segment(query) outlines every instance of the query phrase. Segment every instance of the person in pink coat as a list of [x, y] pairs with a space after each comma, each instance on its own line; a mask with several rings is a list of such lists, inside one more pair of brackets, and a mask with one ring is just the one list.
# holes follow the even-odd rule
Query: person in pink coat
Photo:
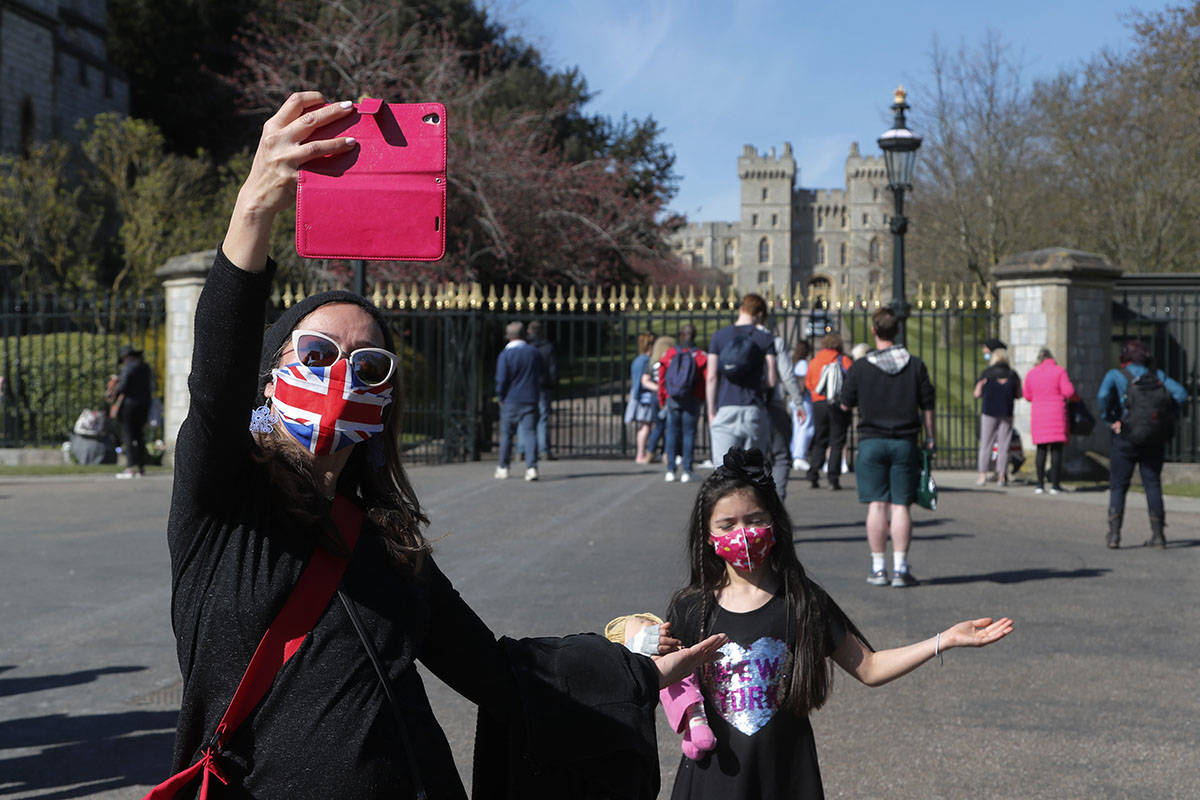
[[1047, 452], [1051, 460], [1049, 494], [1056, 494], [1062, 491], [1061, 482], [1063, 447], [1069, 437], [1067, 403], [1076, 393], [1065, 369], [1056, 363], [1050, 351], [1043, 347], [1038, 354], [1036, 364], [1026, 375], [1024, 385], [1024, 396], [1031, 404], [1031, 439], [1037, 445], [1036, 460], [1037, 485], [1035, 491], [1039, 495], [1045, 491], [1044, 481]]

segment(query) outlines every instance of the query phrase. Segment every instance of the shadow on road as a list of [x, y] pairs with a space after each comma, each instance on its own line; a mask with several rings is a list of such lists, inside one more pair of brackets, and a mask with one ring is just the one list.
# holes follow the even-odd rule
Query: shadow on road
[[40, 800], [83, 797], [128, 786], [154, 785], [166, 778], [170, 770], [177, 711], [139, 711], [77, 716], [59, 714], [0, 722], [0, 751], [19, 748], [41, 748], [39, 753], [3, 759], [5, 774], [2, 795], [36, 791]]
[[1016, 584], [1030, 581], [1101, 577], [1112, 570], [1104, 568], [1083, 568], [1072, 570], [1060, 570], [1049, 568], [1032, 568], [1026, 569], [954, 576], [936, 577], [921, 580], [923, 585], [949, 585], [980, 582], [989, 582], [1001, 584]]
[[[39, 691], [89, 683], [104, 675], [118, 674], [141, 671], [146, 668], [141, 666], [115, 666], [111, 667], [84, 670], [57, 675], [47, 675], [22, 678], [0, 678], [0, 697], [4, 697]], [[14, 668], [10, 666], [0, 667], [0, 672]]]

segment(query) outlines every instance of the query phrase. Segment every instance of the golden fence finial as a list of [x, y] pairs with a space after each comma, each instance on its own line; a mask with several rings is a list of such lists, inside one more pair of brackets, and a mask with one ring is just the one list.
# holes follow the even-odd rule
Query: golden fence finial
[[699, 299], [701, 310], [707, 310], [710, 302], [709, 292], [709, 288], [706, 283], [702, 288], [702, 292]]
[[960, 281], [959, 285], [957, 301], [957, 307], [960, 309], [964, 309], [966, 304], [966, 297], [965, 284]]
[[733, 285], [732, 284], [728, 287], [727, 300], [727, 305], [730, 310], [735, 310], [738, 306], [738, 299]]
[[385, 307], [389, 309], [394, 308], [396, 301], [396, 294], [394, 284], [390, 280], [387, 284], [387, 289], [384, 298]]
[[494, 311], [499, 300], [494, 284], [489, 284], [489, 289], [486, 301], [487, 305], [489, 311]]
[[989, 281], [986, 292], [985, 301], [985, 308], [992, 309], [994, 300], [997, 296], [995, 285], [994, 283]]
[[621, 290], [618, 299], [618, 309], [623, 312], [625, 311], [629, 301], [627, 293], [627, 288], [625, 284], [621, 284]]
[[556, 292], [553, 301], [555, 311], [561, 313], [562, 310], [565, 303], [565, 298], [562, 286], [560, 283], [556, 288]]
[[409, 302], [409, 306], [412, 310], [416, 310], [421, 307], [421, 299], [420, 288], [418, 284], [414, 283], [410, 286]]
[[434, 306], [435, 300], [435, 296], [432, 291], [429, 284], [425, 284], [424, 291], [421, 297], [421, 304], [424, 309], [429, 310]]
[[506, 313], [512, 303], [512, 296], [509, 284], [505, 284], [501, 296], [501, 310]]
[[970, 305], [973, 310], [978, 308], [980, 299], [979, 292], [979, 284], [972, 280], [971, 287]]
[[371, 300], [374, 305], [378, 307], [384, 307], [385, 299], [384, 301], [383, 285], [381, 281], [377, 281], [374, 287], [374, 291], [371, 297]]
[[569, 288], [566, 299], [566, 304], [569, 312], [574, 313], [578, 301], [576, 295], [576, 288], [573, 283]]
[[[659, 301], [654, 292], [654, 288], [652, 284], [647, 284], [646, 305], [646, 310], [651, 311], [655, 310], [655, 304]], [[666, 289], [664, 288], [663, 300], [661, 301], [665, 304], [665, 297]]]
[[469, 308], [476, 310], [480, 309], [483, 304], [483, 296], [481, 284], [477, 281], [472, 281], [469, 300]]
[[640, 286], [635, 285], [631, 305], [635, 311], [640, 311], [642, 307], [642, 303]]
[[696, 303], [695, 287], [694, 284], [689, 285], [686, 303], [687, 310], [692, 311], [695, 309]]
[[281, 299], [284, 308], [289, 308], [295, 301], [295, 296], [290, 282], [286, 287]]
[[522, 312], [524, 309], [525, 300], [523, 290], [521, 285], [517, 283], [514, 293], [514, 309], [518, 312]]
[[924, 305], [924, 285], [922, 281], [918, 281], [916, 295], [915, 294], [916, 304], [916, 308], [919, 310], [923, 309]]
[[[674, 295], [671, 301], [671, 305], [675, 311], [680, 311], [684, 305], [684, 300], [681, 294], [680, 288], [677, 284], [675, 287]], [[666, 299], [667, 291], [664, 286], [663, 290], [664, 308], [666, 305]]]

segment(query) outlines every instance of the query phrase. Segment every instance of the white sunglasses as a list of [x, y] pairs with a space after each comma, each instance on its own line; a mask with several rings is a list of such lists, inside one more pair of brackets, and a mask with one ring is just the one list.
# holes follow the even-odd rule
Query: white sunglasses
[[356, 377], [365, 384], [374, 387], [387, 382], [395, 372], [398, 360], [396, 355], [383, 348], [370, 347], [354, 349], [347, 356], [339, 344], [327, 335], [311, 330], [297, 329], [292, 331], [292, 344], [296, 358], [302, 365], [312, 367], [327, 367], [346, 357]]

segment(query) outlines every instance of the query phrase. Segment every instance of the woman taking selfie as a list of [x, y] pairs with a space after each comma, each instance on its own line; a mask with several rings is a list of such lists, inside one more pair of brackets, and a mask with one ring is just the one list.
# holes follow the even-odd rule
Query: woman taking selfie
[[[293, 94], [265, 126], [248, 178], [239, 193], [229, 228], [198, 303], [188, 416], [178, 436], [169, 536], [173, 582], [172, 617], [184, 687], [174, 758], [176, 775], [149, 796], [255, 797], [464, 798], [466, 794], [413, 662], [415, 658], [481, 709], [481, 716], [524, 733], [511, 741], [491, 739], [501, 757], [484, 758], [486, 779], [480, 779], [480, 752], [476, 753], [476, 794], [501, 782], [522, 796], [548, 796], [534, 775], [505, 772], [507, 757], [539, 766], [539, 729], [561, 736], [575, 714], [609, 722], [630, 741], [615, 752], [636, 754], [648, 731], [652, 743], [655, 690], [712, 657], [720, 637], [652, 661], [595, 636], [499, 642], [462, 599], [432, 559], [421, 529], [428, 521], [401, 465], [398, 447], [400, 394], [392, 336], [385, 318], [366, 299], [335, 291], [308, 298], [285, 312], [264, 334], [264, 318], [274, 267], [266, 251], [275, 214], [294, 202], [298, 167], [307, 160], [352, 150], [352, 138], [305, 141], [319, 128], [354, 112], [349, 102], [326, 105], [318, 92]], [[652, 755], [630, 766], [632, 796], [657, 789], [657, 762]], [[545, 696], [572, 710], [555, 724], [533, 725]], [[569, 685], [563, 673], [584, 663], [590, 680]], [[586, 770], [570, 770], [586, 797]], [[540, 775], [555, 776], [564, 765], [547, 763]]]

